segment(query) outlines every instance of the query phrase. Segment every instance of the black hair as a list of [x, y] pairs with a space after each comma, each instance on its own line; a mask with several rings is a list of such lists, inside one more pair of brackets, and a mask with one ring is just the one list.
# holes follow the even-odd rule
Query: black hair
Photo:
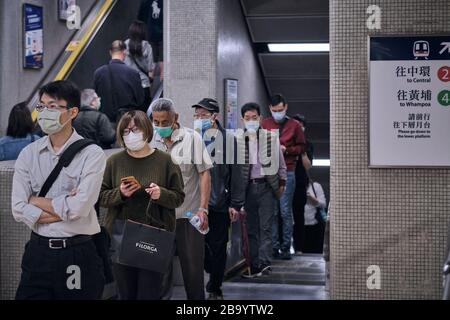
[[12, 109], [9, 116], [7, 131], [7, 136], [15, 138], [24, 138], [33, 131], [34, 125], [32, 120], [31, 113], [27, 106], [25, 102], [20, 103], [15, 105]]
[[60, 81], [55, 81], [47, 84], [42, 87], [39, 92], [39, 98], [41, 99], [44, 93], [54, 99], [61, 100], [65, 100], [67, 103], [67, 108], [72, 108], [76, 107], [79, 108], [81, 103], [81, 95], [80, 91], [76, 85], [70, 81], [64, 80], [58, 80]]
[[128, 31], [129, 39], [129, 54], [135, 57], [141, 57], [143, 54], [142, 41], [146, 39], [146, 32], [145, 23], [141, 21], [137, 20], [135, 20], [130, 26]]
[[246, 103], [246, 104], [242, 106], [241, 111], [242, 118], [243, 118], [246, 112], [251, 111], [257, 111], [259, 117], [261, 115], [260, 108], [260, 107], [257, 103], [249, 102], [251, 103]]
[[271, 106], [275, 106], [281, 103], [284, 105], [282, 106], [286, 105], [287, 101], [283, 95], [279, 94], [275, 94], [271, 96], [270, 100], [270, 104]]

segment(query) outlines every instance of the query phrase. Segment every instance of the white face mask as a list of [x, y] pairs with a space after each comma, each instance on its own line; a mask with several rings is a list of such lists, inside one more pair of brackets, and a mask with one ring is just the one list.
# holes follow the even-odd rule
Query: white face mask
[[143, 149], [147, 143], [148, 142], [144, 140], [143, 136], [143, 132], [141, 132], [135, 133], [131, 131], [127, 136], [123, 136], [123, 138], [126, 148], [131, 151], [138, 151]]
[[64, 127], [71, 119], [70, 119], [63, 124], [60, 123], [60, 119], [62, 112], [57, 110], [45, 108], [41, 111], [38, 114], [38, 122], [43, 132], [49, 135], [57, 133], [61, 131]]

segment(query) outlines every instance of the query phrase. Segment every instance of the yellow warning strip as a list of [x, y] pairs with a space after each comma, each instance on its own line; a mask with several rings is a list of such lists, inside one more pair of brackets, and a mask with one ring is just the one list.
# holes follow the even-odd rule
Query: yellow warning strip
[[[73, 65], [94, 32], [96, 28], [100, 22], [104, 17], [114, 2], [114, 0], [105, 0], [104, 3], [97, 14], [95, 18], [81, 39], [75, 49], [70, 55], [54, 79], [54, 81], [66, 79], [65, 78]], [[34, 108], [32, 115], [33, 121], [37, 120], [37, 112]]]

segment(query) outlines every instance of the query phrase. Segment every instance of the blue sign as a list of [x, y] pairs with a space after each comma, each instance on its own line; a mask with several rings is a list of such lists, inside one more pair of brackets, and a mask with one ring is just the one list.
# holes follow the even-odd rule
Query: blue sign
[[424, 36], [420, 37], [370, 37], [370, 61], [383, 61], [420, 60], [450, 60], [450, 36]]
[[29, 4], [24, 4], [23, 7], [24, 29], [24, 68], [28, 68], [37, 69], [43, 68], [43, 57], [44, 53], [43, 48], [43, 8], [41, 7]]

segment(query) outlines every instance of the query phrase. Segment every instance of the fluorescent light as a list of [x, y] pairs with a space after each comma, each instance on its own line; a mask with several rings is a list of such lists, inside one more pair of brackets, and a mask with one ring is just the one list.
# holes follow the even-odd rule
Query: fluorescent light
[[283, 43], [275, 44], [271, 43], [273, 44], [268, 44], [269, 50], [271, 52], [328, 52], [330, 51], [330, 47], [329, 43]]
[[330, 159], [313, 159], [313, 166], [320, 167], [329, 167], [330, 165]]

